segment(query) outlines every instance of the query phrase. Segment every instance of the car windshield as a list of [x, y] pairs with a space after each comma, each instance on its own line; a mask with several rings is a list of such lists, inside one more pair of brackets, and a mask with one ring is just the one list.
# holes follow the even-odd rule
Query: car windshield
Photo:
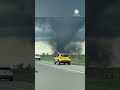
[[61, 56], [65, 57], [69, 57], [69, 55], [67, 54], [62, 54]]

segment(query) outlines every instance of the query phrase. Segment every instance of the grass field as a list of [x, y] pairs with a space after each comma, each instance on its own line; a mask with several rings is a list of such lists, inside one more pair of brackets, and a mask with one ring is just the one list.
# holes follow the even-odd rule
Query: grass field
[[32, 83], [34, 83], [35, 77], [35, 73], [33, 72], [15, 72], [14, 75], [14, 81], [22, 81]]
[[86, 90], [120, 90], [120, 85], [119, 87], [120, 83], [120, 68], [118, 67], [105, 68], [104, 66], [104, 68], [94, 67], [88, 67], [90, 68], [86, 68], [86, 85], [85, 83], [86, 87]]
[[86, 90], [120, 90], [120, 85], [119, 87], [120, 81], [120, 80], [103, 80], [105, 79], [101, 80], [103, 79], [99, 80], [90, 79], [92, 80], [88, 79], [86, 79]]
[[[74, 65], [85, 65], [85, 56], [84, 55], [80, 57], [80, 58], [79, 60], [79, 56], [76, 56], [72, 57], [71, 64]], [[41, 60], [54, 62], [54, 57], [52, 56], [41, 56]]]

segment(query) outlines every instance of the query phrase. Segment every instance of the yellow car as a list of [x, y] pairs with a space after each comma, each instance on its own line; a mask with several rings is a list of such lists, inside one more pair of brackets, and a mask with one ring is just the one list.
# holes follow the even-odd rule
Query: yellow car
[[71, 59], [70, 55], [66, 53], [60, 53], [56, 55], [54, 59], [54, 64], [58, 63], [58, 64], [62, 63], [66, 64], [67, 62], [69, 66], [70, 65]]

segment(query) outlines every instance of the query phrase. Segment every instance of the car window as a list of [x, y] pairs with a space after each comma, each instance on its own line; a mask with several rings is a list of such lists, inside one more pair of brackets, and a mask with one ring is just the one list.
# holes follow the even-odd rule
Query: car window
[[69, 57], [69, 55], [67, 54], [62, 54], [61, 56], [65, 57]]
[[11, 70], [11, 68], [4, 67], [0, 67], [0, 70]]

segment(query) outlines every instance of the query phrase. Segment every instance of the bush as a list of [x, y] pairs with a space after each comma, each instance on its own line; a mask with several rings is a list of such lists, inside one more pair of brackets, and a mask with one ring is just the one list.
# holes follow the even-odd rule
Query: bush
[[30, 64], [29, 64], [25, 67], [24, 68], [24, 64], [17, 64], [19, 65], [14, 65], [17, 66], [13, 69], [15, 73], [16, 72], [31, 72], [35, 71], [35, 68]]

